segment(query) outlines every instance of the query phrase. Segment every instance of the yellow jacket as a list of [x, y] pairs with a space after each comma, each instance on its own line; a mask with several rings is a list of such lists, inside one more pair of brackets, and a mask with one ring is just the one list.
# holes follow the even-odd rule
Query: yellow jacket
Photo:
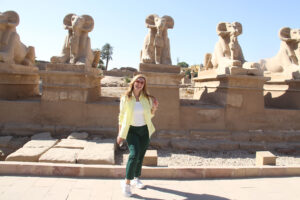
[[[133, 118], [133, 111], [136, 100], [133, 94], [131, 98], [129, 98], [125, 95], [121, 97], [120, 103], [119, 124], [120, 126], [121, 124], [121, 128], [119, 132], [119, 137], [126, 139], [130, 125], [132, 124]], [[154, 126], [151, 120], [151, 119], [154, 115], [151, 112], [152, 104], [152, 100], [150, 97], [148, 102], [148, 99], [142, 94], [141, 94], [139, 99], [143, 107], [145, 121], [148, 128], [149, 134], [149, 139], [155, 130]]]

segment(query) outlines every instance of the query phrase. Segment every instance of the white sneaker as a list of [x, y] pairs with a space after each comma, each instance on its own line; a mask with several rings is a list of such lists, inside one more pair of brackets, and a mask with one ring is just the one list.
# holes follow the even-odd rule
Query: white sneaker
[[124, 196], [128, 197], [132, 196], [131, 187], [130, 185], [126, 184], [125, 180], [124, 180], [120, 182], [122, 183], [121, 184], [122, 192]]
[[139, 178], [134, 178], [132, 181], [132, 183], [135, 187], [139, 189], [143, 189], [145, 186], [140, 180]]

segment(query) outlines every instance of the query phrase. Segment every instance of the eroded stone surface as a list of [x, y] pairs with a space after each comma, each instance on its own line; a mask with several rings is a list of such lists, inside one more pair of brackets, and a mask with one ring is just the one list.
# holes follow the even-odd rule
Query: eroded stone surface
[[70, 134], [67, 139], [87, 139], [88, 137], [88, 133], [84, 132], [74, 132]]
[[33, 65], [35, 62], [35, 52], [34, 47], [30, 46], [31, 47], [27, 47], [20, 41], [20, 37], [16, 31], [16, 27], [18, 26], [20, 21], [19, 16], [15, 11], [5, 11], [7, 12], [0, 13], [0, 27], [1, 25], [0, 34], [0, 41], [1, 39], [0, 48], [0, 61], [2, 62], [11, 64], [12, 63], [24, 65]]
[[147, 28], [149, 28], [149, 31], [145, 38], [143, 48], [141, 52], [141, 56], [140, 61], [141, 63], [164, 64], [171, 65], [170, 47], [169, 40], [167, 32], [168, 29], [172, 29], [174, 25], [174, 21], [172, 17], [168, 16], [159, 17], [159, 16], [155, 14], [150, 14], [152, 15], [147, 16], [146, 21], [145, 19]]
[[114, 152], [115, 148], [115, 144], [114, 140], [108, 139], [110, 140], [96, 140], [88, 141], [85, 146], [83, 151], [80, 152], [78, 156], [77, 161], [78, 163], [89, 164], [115, 164], [115, 157]]
[[[216, 74], [220, 75], [224, 74], [241, 75], [262, 75], [264, 71], [260, 70], [260, 64], [252, 62], [246, 62], [244, 58], [242, 50], [237, 39], [240, 34], [242, 34], [242, 25], [238, 22], [229, 23], [227, 22], [222, 22], [217, 25], [217, 33], [219, 36], [219, 40], [216, 44], [213, 54], [208, 53], [205, 55], [204, 66], [204, 70], [212, 69], [216, 69]], [[199, 70], [198, 76], [201, 77], [201, 73]]]
[[50, 148], [51, 147], [40, 147], [32, 148], [28, 147], [24, 147], [19, 149], [13, 153], [7, 156], [6, 161], [22, 161], [33, 162], [37, 162], [40, 156]]
[[54, 146], [57, 148], [70, 148], [83, 149], [85, 146], [87, 141], [83, 140], [73, 139], [62, 139], [59, 143]]
[[28, 148], [36, 148], [49, 147], [49, 148], [54, 146], [58, 141], [57, 139], [50, 139], [48, 140], [32, 140], [26, 143], [23, 147]]
[[91, 46], [90, 37], [89, 39], [88, 33], [92, 31], [94, 27], [94, 21], [92, 17], [88, 15], [79, 16], [75, 14], [69, 14], [65, 16], [63, 21], [65, 28], [68, 32], [68, 34], [66, 37], [62, 52], [60, 56], [54, 56], [50, 59], [52, 63], [67, 63], [80, 65], [84, 65], [88, 67], [96, 67], [100, 59], [100, 51], [92, 51]]
[[300, 29], [292, 29], [288, 27], [282, 27], [279, 32], [279, 36], [281, 40], [281, 43], [279, 51], [274, 57], [266, 59], [262, 59], [260, 62], [262, 70], [268, 71], [275, 75], [278, 73], [287, 76], [284, 78], [289, 79], [294, 78], [298, 79], [300, 78], [299, 67], [300, 58], [299, 43], [300, 33]]
[[76, 161], [77, 157], [81, 150], [82, 149], [66, 148], [51, 148], [50, 150], [45, 153], [39, 158], [39, 162], [43, 162], [60, 163], [76, 163]]

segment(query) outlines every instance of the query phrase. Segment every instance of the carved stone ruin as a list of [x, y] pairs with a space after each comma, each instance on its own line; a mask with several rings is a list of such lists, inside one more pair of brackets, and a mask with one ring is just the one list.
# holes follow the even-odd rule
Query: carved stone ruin
[[279, 32], [279, 38], [281, 39], [281, 43], [279, 51], [276, 56], [267, 59], [263, 59], [260, 61], [261, 67], [264, 71], [268, 71], [264, 75], [279, 79], [278, 78], [282, 77], [284, 79], [300, 79], [300, 74], [299, 72], [300, 68], [299, 63], [300, 65], [300, 44], [299, 46], [300, 38], [300, 29], [292, 29], [288, 27], [282, 27]]
[[[143, 49], [141, 52], [141, 62], [139, 68], [140, 73], [142, 73], [147, 76], [147, 83], [150, 93], [156, 97], [159, 100], [160, 106], [159, 110], [157, 111], [157, 115], [170, 126], [175, 127], [179, 126], [179, 105], [180, 107], [179, 98], [179, 87], [181, 80], [183, 76], [180, 72], [180, 67], [171, 65], [170, 48], [169, 39], [167, 35], [167, 28], [173, 28], [174, 24], [173, 19], [169, 16], [164, 16], [161, 18], [157, 15], [151, 14], [146, 19], [146, 24], [149, 29], [149, 32], [146, 36]], [[161, 128], [167, 128], [165, 127], [158, 127]], [[172, 98], [172, 101], [168, 100]]]
[[31, 46], [27, 47], [20, 41], [20, 37], [16, 31], [16, 27], [18, 26], [19, 22], [19, 16], [16, 12], [12, 11], [7, 11], [0, 14], [0, 98], [7, 99], [15, 99], [35, 96], [39, 94], [39, 79], [38, 68], [34, 66], [35, 60], [35, 52], [34, 47]]
[[42, 100], [51, 101], [62, 101], [67, 100], [85, 102], [93, 101], [97, 100], [101, 93], [101, 85], [102, 71], [92, 67], [96, 67], [100, 58], [100, 51], [92, 52], [91, 47], [90, 39], [88, 36], [88, 32], [92, 31], [94, 24], [93, 18], [87, 15], [80, 16], [73, 14], [68, 14], [64, 19], [64, 23], [65, 27], [68, 31], [68, 35], [66, 37], [65, 42], [61, 56], [55, 56], [51, 58], [51, 64], [48, 64], [44, 73], [42, 73], [43, 85], [43, 91]]
[[174, 21], [172, 17], [168, 16], [159, 17], [159, 16], [155, 14], [150, 14], [152, 15], [147, 16], [146, 21], [145, 19], [147, 28], [149, 28], [149, 31], [145, 38], [143, 48], [141, 52], [140, 58], [140, 62], [142, 63], [157, 64], [162, 64], [171, 65], [170, 44], [167, 31], [168, 29], [172, 29], [174, 26]]
[[280, 48], [278, 52], [274, 57], [260, 60], [262, 70], [264, 70], [264, 76], [272, 78], [264, 86], [265, 101], [265, 105], [268, 107], [298, 109], [300, 108], [300, 104], [299, 100], [300, 96], [300, 58], [300, 48], [299, 44], [300, 38], [300, 29], [292, 29], [288, 27], [282, 27], [279, 32], [279, 38], [281, 39], [281, 43]]
[[68, 30], [68, 35], [66, 36], [62, 51], [61, 56], [54, 56], [50, 59], [52, 63], [67, 63], [79, 65], [84, 65], [88, 67], [96, 67], [100, 59], [100, 51], [92, 51], [91, 46], [90, 37], [89, 39], [88, 33], [92, 31], [94, 27], [94, 21], [92, 17], [88, 15], [79, 16], [75, 14], [69, 14], [65, 16], [63, 21], [65, 29]]
[[[217, 33], [219, 36], [219, 40], [216, 44], [213, 54], [207, 53], [204, 59], [204, 70], [212, 70], [213, 74], [221, 75], [225, 74], [238, 75], [262, 75], [262, 71], [259, 68], [259, 63], [247, 62], [245, 60], [240, 46], [237, 38], [242, 32], [242, 26], [239, 22], [235, 22], [231, 23], [222, 22], [217, 25]], [[199, 72], [199, 77], [204, 73]], [[204, 74], [208, 74], [205, 71]]]

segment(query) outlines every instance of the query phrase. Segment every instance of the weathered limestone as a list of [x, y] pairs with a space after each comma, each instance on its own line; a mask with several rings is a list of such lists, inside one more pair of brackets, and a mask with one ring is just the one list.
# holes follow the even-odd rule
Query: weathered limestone
[[45, 72], [41, 73], [43, 84], [43, 88], [42, 101], [65, 101], [67, 100], [81, 102], [85, 102], [94, 101], [98, 99], [101, 93], [101, 70], [85, 66], [85, 65], [56, 64], [55, 64], [48, 64], [46, 68]]
[[16, 152], [15, 152], [7, 156], [6, 161], [18, 161], [33, 162], [37, 162], [40, 156], [48, 150], [49, 150], [49, 147], [40, 147], [30, 148], [32, 147], [24, 148], [26, 147], [18, 149]]
[[[262, 70], [259, 69], [259, 64], [251, 62], [246, 62], [243, 55], [242, 50], [238, 42], [237, 38], [242, 32], [242, 26], [239, 22], [235, 22], [231, 23], [222, 22], [217, 25], [217, 33], [219, 36], [219, 40], [215, 46], [214, 53], [212, 54], [209, 53], [205, 55], [204, 66], [204, 70], [212, 70], [218, 75], [230, 74], [233, 75], [262, 75]], [[201, 73], [199, 70], [198, 77], [201, 77]]]
[[196, 88], [194, 94], [194, 99], [198, 99], [205, 102], [209, 102], [218, 105], [225, 106], [229, 106], [241, 109], [248, 108], [242, 112], [250, 111], [254, 109], [261, 112], [264, 108], [263, 85], [269, 79], [263, 77], [255, 76], [233, 75], [223, 75], [221, 76], [217, 76], [213, 78], [195, 78], [194, 80]]
[[83, 151], [80, 152], [77, 159], [77, 163], [88, 164], [115, 164], [115, 152], [114, 154], [115, 148], [115, 141], [110, 139], [108, 140], [96, 140], [88, 141], [85, 146]]
[[98, 64], [100, 57], [100, 51], [93, 52], [91, 49], [91, 44], [90, 39], [88, 36], [88, 32], [92, 31], [95, 22], [91, 16], [85, 15], [80, 16], [73, 14], [69, 14], [65, 16], [64, 21], [65, 28], [68, 32], [62, 52], [62, 56], [55, 56], [51, 58], [51, 64], [47, 65], [45, 72], [42, 73], [43, 87], [43, 91], [42, 100], [47, 101], [63, 101], [68, 100], [82, 102], [96, 101], [101, 93], [100, 94], [101, 69], [94, 69]]
[[276, 165], [276, 159], [277, 157], [270, 152], [268, 151], [257, 151], [256, 154], [256, 166], [269, 165]]
[[80, 149], [84, 149], [85, 146], [87, 142], [86, 140], [70, 139], [62, 139], [59, 143], [54, 146], [57, 148], [69, 148]]
[[0, 99], [6, 99], [10, 100], [22, 98], [31, 97], [39, 95], [39, 79], [38, 68], [34, 66], [35, 58], [35, 54], [34, 47], [27, 47], [20, 41], [20, 37], [16, 31], [16, 27], [19, 23], [19, 17], [17, 13], [13, 11], [7, 11], [0, 14], [0, 81]]
[[67, 138], [68, 139], [77, 139], [81, 140], [89, 138], [88, 137], [88, 133], [84, 132], [74, 132], [70, 134]]
[[274, 74], [276, 73], [274, 73], [268, 76], [272, 79], [264, 84], [264, 92], [265, 104], [267, 107], [278, 108], [296, 109], [300, 109], [300, 100], [299, 102], [300, 94], [300, 79], [289, 79], [286, 75], [280, 76]]
[[12, 11], [7, 11], [3, 13], [0, 13], [0, 41], [1, 39], [0, 48], [0, 62], [8, 63], [9, 64], [30, 65], [30, 66], [34, 64], [35, 62], [35, 54], [34, 47], [26, 47], [20, 40], [20, 38], [16, 31], [16, 26], [18, 26], [19, 22], [20, 21], [19, 16], [16, 12]]
[[26, 161], [37, 162], [40, 156], [52, 147], [59, 141], [55, 139], [44, 139], [38, 140], [34, 139], [26, 143], [23, 147], [19, 149], [15, 152], [7, 156], [6, 161]]
[[269, 76], [275, 75], [275, 77], [279, 75], [287, 79], [296, 79], [300, 78], [300, 68], [299, 64], [300, 60], [300, 48], [299, 44], [300, 38], [300, 29], [292, 29], [288, 27], [282, 27], [279, 32], [279, 37], [281, 41], [280, 49], [276, 56], [268, 59], [263, 59], [260, 61], [261, 67], [264, 71], [269, 71], [264, 75]]
[[146, 166], [157, 166], [158, 159], [157, 150], [147, 150], [143, 161], [143, 165]]
[[84, 65], [88, 67], [96, 67], [100, 59], [100, 51], [91, 51], [91, 44], [90, 39], [88, 33], [92, 31], [94, 27], [94, 21], [92, 17], [88, 15], [79, 16], [75, 14], [69, 14], [65, 16], [63, 21], [65, 29], [68, 31], [68, 35], [66, 37], [61, 56], [55, 56], [51, 58], [51, 63], [67, 63], [79, 65]]
[[83, 149], [67, 148], [52, 148], [42, 155], [40, 157], [38, 161], [41, 162], [61, 163], [76, 163], [76, 158], [77, 160], [78, 155], [82, 150]]
[[170, 27], [171, 30], [174, 26], [174, 21], [172, 17], [168, 16], [159, 17], [159, 16], [155, 14], [150, 14], [152, 15], [147, 16], [146, 21], [145, 19], [147, 28], [149, 28], [149, 31], [145, 38], [143, 48], [141, 52], [141, 56], [140, 61], [141, 63], [158, 64], [163, 64], [170, 65], [173, 63], [171, 62], [170, 47], [169, 40], [167, 31]]

